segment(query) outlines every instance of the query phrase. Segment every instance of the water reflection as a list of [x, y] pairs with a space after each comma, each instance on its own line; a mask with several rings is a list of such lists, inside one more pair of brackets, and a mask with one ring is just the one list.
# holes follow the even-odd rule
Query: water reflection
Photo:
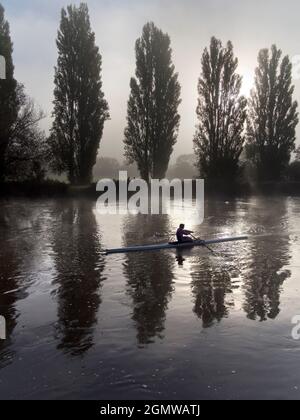
[[19, 201], [13, 205], [8, 202], [1, 202], [0, 215], [1, 245], [0, 250], [0, 315], [4, 316], [6, 320], [6, 335], [7, 339], [4, 341], [0, 340], [0, 368], [13, 361], [14, 353], [11, 346], [13, 333], [17, 325], [20, 314], [17, 308], [17, 301], [28, 298], [28, 289], [33, 282], [31, 272], [39, 262], [38, 252], [44, 237], [43, 210], [32, 207], [22, 201]]
[[15, 307], [15, 304], [19, 296], [19, 278], [21, 261], [18, 257], [16, 249], [16, 243], [13, 241], [9, 241], [10, 231], [9, 232], [11, 219], [6, 205], [0, 213], [1, 242], [6, 245], [0, 247], [0, 315], [5, 317], [6, 321], [6, 328], [7, 340], [5, 341], [0, 340], [0, 355], [1, 353], [0, 364], [1, 369], [9, 359], [9, 355], [1, 352], [7, 346], [13, 331], [17, 324], [18, 313]]
[[176, 256], [175, 258], [178, 264], [178, 266], [183, 266], [186, 259], [183, 254], [183, 251], [181, 250], [176, 250]]
[[105, 262], [100, 252], [100, 243], [95, 216], [92, 210], [92, 201], [69, 201], [61, 202], [55, 211], [54, 215], [56, 222], [53, 238], [54, 263], [56, 270], [56, 277], [54, 281], [57, 286], [55, 293], [58, 304], [58, 321], [56, 325], [56, 335], [59, 342], [58, 348], [73, 355], [81, 355], [94, 345], [93, 337], [94, 329], [97, 322], [97, 314], [101, 301], [101, 284], [104, 280], [103, 273], [105, 266]]
[[191, 276], [192, 277], [191, 286], [192, 294], [194, 298], [194, 306], [193, 311], [202, 321], [203, 327], [207, 328], [213, 325], [215, 321], [219, 322], [228, 315], [230, 307], [234, 305], [233, 301], [229, 298], [232, 292], [231, 277], [227, 266], [226, 270], [216, 263], [216, 259], [205, 251], [201, 256], [197, 258], [192, 267]]
[[280, 311], [280, 295], [284, 281], [291, 275], [290, 271], [283, 268], [289, 263], [290, 255], [290, 237], [288, 231], [288, 199], [282, 197], [279, 201], [274, 199], [266, 212], [266, 206], [262, 199], [256, 199], [256, 207], [255, 212], [249, 213], [249, 223], [253, 229], [262, 226], [262, 229], [268, 229], [268, 235], [253, 236], [248, 257], [249, 263], [244, 272], [244, 285], [245, 299], [243, 307], [249, 319], [263, 321], [269, 319], [275, 319]]
[[[127, 254], [124, 266], [124, 273], [127, 279], [127, 293], [132, 299], [133, 312], [132, 316], [137, 332], [137, 337], [138, 343], [142, 346], [154, 342], [155, 337], [162, 338], [163, 336], [164, 326], [168, 304], [172, 297], [173, 285], [174, 256], [167, 252], [156, 252], [150, 253]], [[125, 218], [124, 225], [124, 245], [127, 246], [152, 240], [154, 232], [170, 232], [169, 220], [167, 216], [154, 216], [138, 215]]]
[[[1, 245], [0, 250], [0, 313], [6, 316], [8, 323], [8, 340], [0, 343], [0, 398], [75, 398], [98, 399], [100, 394], [109, 399], [116, 399], [122, 394], [126, 398], [176, 398], [199, 397], [199, 391], [204, 398], [260, 397], [275, 398], [299, 396], [298, 385], [299, 373], [297, 353], [298, 342], [288, 338], [291, 328], [290, 319], [298, 312], [299, 242], [298, 235], [300, 199], [262, 199], [256, 198], [228, 202], [212, 200], [207, 205], [205, 223], [200, 226], [182, 217], [112, 216], [99, 216], [96, 223], [93, 210], [95, 203], [81, 200], [17, 200], [1, 203], [0, 210]], [[100, 254], [101, 243], [114, 246], [150, 243], [155, 242], [154, 232], [172, 233], [181, 220], [199, 236], [207, 238], [239, 234], [249, 234], [249, 241], [214, 246], [215, 255], [204, 249], [104, 256]], [[151, 352], [138, 349], [136, 343], [143, 348], [152, 343]], [[263, 326], [258, 321], [274, 319]], [[198, 330], [206, 327], [204, 339]], [[102, 289], [105, 274], [110, 277]], [[220, 322], [218, 332], [213, 329]], [[227, 358], [234, 351], [236, 357]], [[165, 236], [156, 242], [168, 240]], [[101, 331], [96, 325], [101, 322]]]
[[[249, 240], [245, 243], [239, 243], [215, 247], [218, 251], [221, 247], [222, 252], [212, 255], [202, 250], [193, 254], [191, 266], [191, 287], [194, 300], [194, 306], [193, 310], [201, 320], [204, 328], [212, 326], [215, 321], [219, 322], [222, 318], [227, 317], [231, 308], [235, 305], [233, 291], [237, 288], [243, 288], [242, 306], [249, 319], [262, 321], [276, 318], [280, 311], [280, 296], [283, 283], [291, 275], [290, 271], [284, 268], [289, 263], [290, 253], [289, 221], [292, 217], [288, 213], [288, 198], [271, 198], [266, 205], [265, 198], [254, 198], [244, 205], [239, 204], [238, 200], [228, 203], [213, 201], [206, 205], [206, 212], [209, 216], [200, 228], [201, 234], [207, 237], [219, 228], [220, 232], [241, 232], [250, 234]], [[188, 257], [177, 251], [176, 260], [179, 266], [183, 266]]]

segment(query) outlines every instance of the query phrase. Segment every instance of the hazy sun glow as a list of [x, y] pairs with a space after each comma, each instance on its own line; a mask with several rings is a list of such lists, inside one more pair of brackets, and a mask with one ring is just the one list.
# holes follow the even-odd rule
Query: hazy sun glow
[[243, 79], [242, 83], [241, 94], [247, 96], [247, 98], [250, 94], [251, 89], [254, 87], [254, 72], [251, 72], [250, 70], [246, 70], [240, 73], [242, 75]]

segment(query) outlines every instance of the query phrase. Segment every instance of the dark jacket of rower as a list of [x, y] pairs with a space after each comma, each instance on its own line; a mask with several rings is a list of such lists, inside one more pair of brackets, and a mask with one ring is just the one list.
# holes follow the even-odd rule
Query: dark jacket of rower
[[176, 236], [179, 243], [189, 242], [193, 242], [193, 239], [188, 235], [190, 235], [194, 232], [193, 231], [185, 230], [185, 226], [184, 224], [180, 224], [179, 228], [177, 229]]

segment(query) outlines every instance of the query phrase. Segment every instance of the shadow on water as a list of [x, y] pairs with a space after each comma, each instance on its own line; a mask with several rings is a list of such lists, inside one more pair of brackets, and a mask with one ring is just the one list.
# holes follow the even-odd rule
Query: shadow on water
[[[154, 342], [156, 337], [163, 338], [163, 332], [165, 328], [166, 311], [169, 303], [172, 297], [173, 289], [173, 279], [174, 257], [169, 252], [156, 252], [152, 253], [147, 253], [127, 254], [124, 266], [124, 274], [127, 279], [127, 294], [131, 297], [133, 310], [132, 316], [137, 332], [137, 339], [140, 347]], [[129, 246], [135, 243], [139, 243], [140, 238], [146, 238], [158, 231], [163, 232], [170, 231], [168, 216], [157, 216], [137, 215], [127, 217], [124, 222], [124, 246]], [[133, 237], [132, 232], [137, 232], [137, 236]]]
[[54, 217], [56, 222], [52, 240], [56, 273], [54, 283], [57, 287], [54, 293], [58, 306], [58, 320], [56, 324], [56, 338], [59, 343], [57, 348], [72, 355], [82, 355], [94, 345], [93, 335], [95, 326], [97, 322], [97, 315], [101, 301], [101, 285], [104, 280], [103, 273], [105, 266], [105, 262], [100, 252], [101, 246], [91, 201], [61, 201], [55, 211]]

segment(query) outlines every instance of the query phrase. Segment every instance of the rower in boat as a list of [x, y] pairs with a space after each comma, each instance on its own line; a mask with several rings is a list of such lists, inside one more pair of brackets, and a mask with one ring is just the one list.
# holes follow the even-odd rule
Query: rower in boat
[[174, 242], [158, 244], [142, 245], [121, 248], [109, 249], [104, 250], [104, 254], [114, 254], [134, 252], [155, 251], [167, 249], [180, 249], [189, 248], [190, 246], [207, 247], [210, 245], [215, 244], [225, 243], [244, 240], [246, 240], [249, 238], [246, 236], [238, 236], [240, 237], [218, 238], [206, 240], [203, 240], [195, 238], [195, 239], [192, 243], [188, 242], [187, 243], [183, 242], [183, 243]]
[[193, 231], [186, 230], [184, 224], [180, 224], [179, 228], [177, 230], [176, 235], [178, 243], [189, 243], [194, 242], [193, 238], [189, 235], [193, 235]]

